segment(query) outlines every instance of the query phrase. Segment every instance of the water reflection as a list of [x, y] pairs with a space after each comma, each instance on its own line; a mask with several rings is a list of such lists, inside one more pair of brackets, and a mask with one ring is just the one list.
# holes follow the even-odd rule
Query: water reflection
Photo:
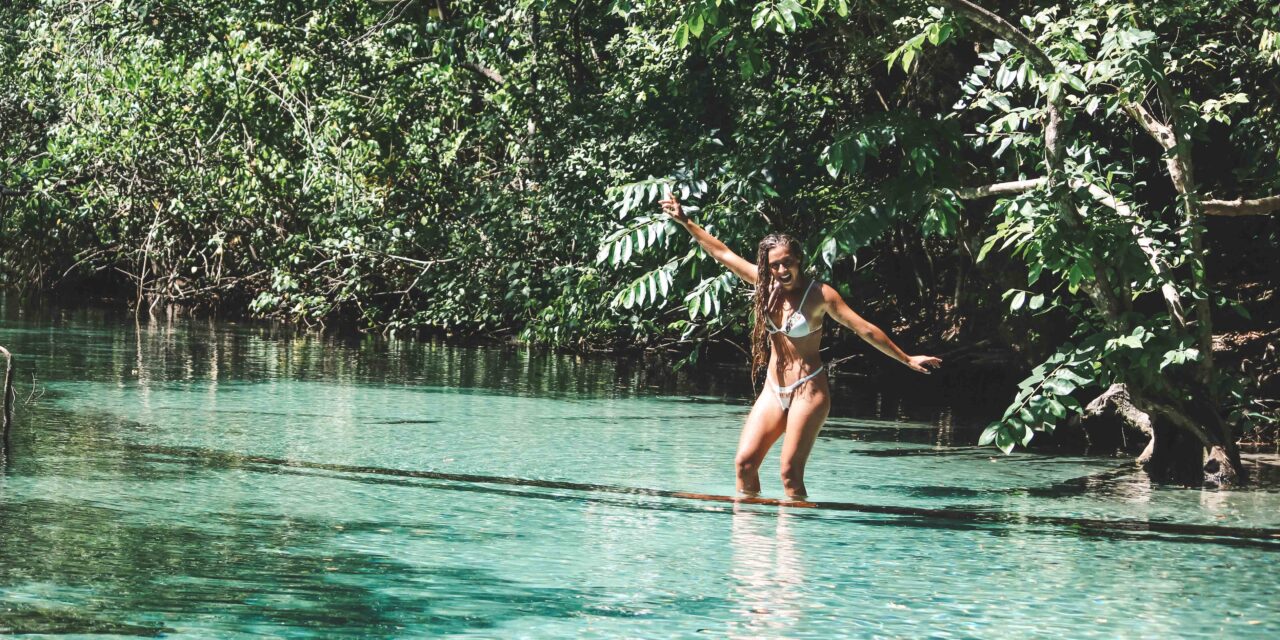
[[730, 622], [729, 637], [737, 638], [782, 637], [802, 620], [802, 607], [805, 582], [803, 557], [793, 534], [793, 515], [782, 506], [775, 511], [761, 511], [736, 503], [731, 527], [732, 563], [731, 577], [736, 601], [734, 609], [737, 619]]
[[[744, 362], [704, 363], [697, 368], [671, 372], [642, 357], [610, 357], [555, 353], [508, 344], [461, 346], [430, 340], [389, 339], [368, 335], [344, 335], [303, 332], [289, 326], [262, 322], [236, 323], [165, 313], [137, 318], [117, 309], [92, 307], [24, 306], [0, 293], [0, 339], [47, 380], [87, 380], [140, 385], [147, 389], [166, 383], [200, 381], [212, 395], [222, 382], [283, 379], [441, 386], [466, 389], [488, 389], [528, 396], [624, 397], [651, 394], [705, 396], [747, 402], [757, 394]], [[833, 377], [834, 415], [852, 415], [936, 425], [934, 439], [943, 444], [976, 439], [978, 429], [1004, 406], [994, 393], [971, 393], [935, 375], [925, 380], [889, 375], [893, 371], [878, 367], [872, 375], [846, 373]], [[983, 378], [974, 385], [995, 384]]]

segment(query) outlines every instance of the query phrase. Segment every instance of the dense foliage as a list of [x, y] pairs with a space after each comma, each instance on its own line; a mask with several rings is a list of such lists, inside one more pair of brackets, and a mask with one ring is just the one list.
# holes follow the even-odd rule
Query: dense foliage
[[[1082, 391], [1124, 383], [1138, 405], [1231, 459], [1242, 420], [1275, 412], [1213, 363], [1213, 321], [1240, 304], [1222, 281], [1276, 278], [1250, 261], [1277, 248], [1274, 195], [1280, 192], [1280, 7], [1267, 2], [1188, 0], [1170, 3], [896, 2], [699, 0], [694, 2], [431, 1], [215, 0], [184, 2], [18, 0], [0, 9], [0, 184], [4, 190], [0, 278], [30, 289], [101, 287], [128, 294], [139, 308], [173, 301], [321, 323], [344, 318], [372, 330], [424, 329], [500, 335], [560, 346], [665, 345], [687, 355], [712, 339], [741, 342], [747, 299], [741, 287], [659, 216], [654, 201], [670, 188], [684, 196], [697, 219], [745, 254], [766, 230], [783, 229], [805, 240], [817, 272], [855, 300], [878, 299], [901, 315], [918, 314], [947, 339], [1000, 336], [1042, 361], [986, 438], [1006, 449], [1082, 410]], [[1221, 232], [1245, 236], [1215, 239], [1212, 217], [1263, 214]]]

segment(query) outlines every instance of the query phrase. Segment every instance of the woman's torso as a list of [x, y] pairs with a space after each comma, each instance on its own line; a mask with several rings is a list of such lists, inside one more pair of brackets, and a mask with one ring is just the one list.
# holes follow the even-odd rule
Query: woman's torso
[[[776, 383], [786, 385], [823, 367], [820, 351], [823, 321], [825, 317], [825, 305], [821, 292], [821, 283], [811, 280], [800, 295], [778, 300], [770, 314], [769, 320], [778, 331], [770, 334], [772, 348], [768, 368], [768, 377]], [[787, 335], [788, 331], [796, 334], [795, 328], [802, 323], [807, 324], [808, 333], [802, 336]]]

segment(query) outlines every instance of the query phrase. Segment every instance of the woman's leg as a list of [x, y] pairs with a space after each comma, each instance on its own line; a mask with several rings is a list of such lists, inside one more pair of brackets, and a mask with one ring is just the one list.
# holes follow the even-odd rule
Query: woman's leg
[[737, 454], [735, 459], [737, 486], [738, 492], [755, 495], [760, 492], [759, 468], [769, 449], [786, 430], [786, 415], [782, 410], [771, 388], [766, 386], [757, 399], [745, 423], [740, 439]]
[[816, 377], [795, 391], [790, 409], [786, 416], [785, 437], [781, 454], [781, 475], [785, 493], [789, 498], [804, 499], [807, 494], [804, 482], [805, 465], [818, 435], [829, 413], [831, 401], [825, 373]]

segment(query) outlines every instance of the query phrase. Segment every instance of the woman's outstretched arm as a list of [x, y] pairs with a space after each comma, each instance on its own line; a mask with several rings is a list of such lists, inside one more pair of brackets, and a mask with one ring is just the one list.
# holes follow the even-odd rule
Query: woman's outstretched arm
[[723, 243], [691, 220], [684, 213], [678, 200], [673, 193], [667, 199], [660, 202], [665, 213], [686, 229], [708, 254], [731, 270], [735, 274], [748, 283], [754, 285], [757, 281], [757, 269], [755, 265], [736, 254]]
[[925, 367], [939, 367], [942, 361], [938, 358], [924, 355], [911, 356], [902, 351], [880, 328], [864, 319], [852, 310], [834, 288], [828, 285], [822, 285], [822, 294], [829, 315], [886, 355], [894, 359], [916, 371], [927, 374], [931, 372]]

